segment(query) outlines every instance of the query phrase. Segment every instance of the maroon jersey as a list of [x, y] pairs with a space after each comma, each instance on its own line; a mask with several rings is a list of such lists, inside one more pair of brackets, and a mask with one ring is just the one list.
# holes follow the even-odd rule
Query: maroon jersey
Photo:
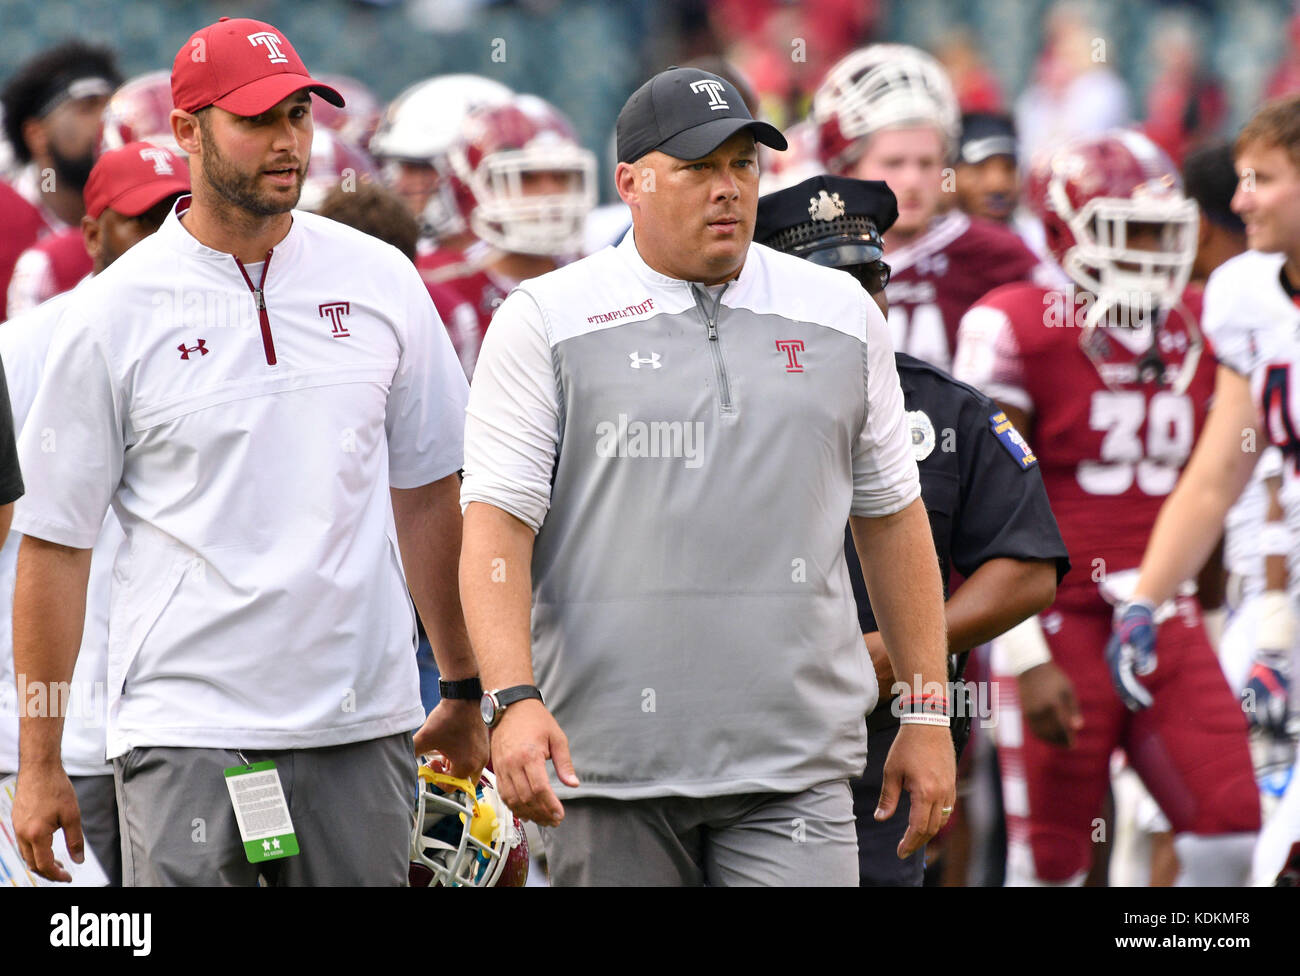
[[435, 284], [447, 278], [449, 266], [461, 263], [466, 259], [463, 249], [443, 247], [436, 247], [426, 251], [418, 251], [415, 260], [416, 267], [427, 284]]
[[904, 247], [887, 252], [884, 258], [891, 268], [891, 279], [886, 291], [889, 307], [888, 318], [895, 351], [908, 353], [942, 369], [950, 370], [960, 319], [971, 306], [993, 288], [1014, 282], [1032, 280], [1051, 286], [1059, 274], [1052, 265], [1044, 265], [1015, 232], [998, 224], [953, 211], [935, 219], [926, 232]]
[[426, 284], [467, 376], [472, 377], [480, 347], [489, 324], [497, 308], [517, 282], [493, 275], [480, 266], [464, 263], [443, 265], [440, 269], [442, 281], [430, 282], [426, 276]]
[[[979, 301], [963, 319], [954, 373], [1005, 405], [1025, 411], [1032, 416], [1032, 444], [1056, 518], [1077, 572], [1063, 582], [1056, 602], [1101, 608], [1097, 584], [1106, 577], [1140, 564], [1148, 537], [1164, 499], [1172, 491], [1203, 424], [1214, 385], [1215, 361], [1199, 332], [1200, 291], [1191, 288], [1160, 326], [1081, 328], [1093, 297], [1070, 289], [1055, 291], [1024, 282], [998, 288]], [[1158, 354], [1152, 351], [1153, 330]]]
[[0, 322], [7, 318], [7, 291], [18, 257], [41, 236], [49, 231], [49, 226], [39, 209], [29, 202], [10, 185], [0, 180]]
[[93, 262], [85, 247], [83, 236], [80, 229], [71, 229], [44, 236], [20, 255], [15, 265], [8, 291], [8, 315], [13, 317], [39, 305], [53, 297], [72, 288], [93, 269]]

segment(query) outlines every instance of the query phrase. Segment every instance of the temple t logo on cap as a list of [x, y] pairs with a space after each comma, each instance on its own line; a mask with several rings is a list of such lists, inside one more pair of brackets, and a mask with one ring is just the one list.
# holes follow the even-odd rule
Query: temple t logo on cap
[[689, 87], [695, 93], [707, 93], [710, 110], [726, 110], [730, 108], [729, 104], [721, 97], [721, 93], [725, 90], [725, 86], [719, 81], [708, 79], [703, 79], [691, 83]]
[[271, 32], [262, 31], [246, 36], [253, 46], [263, 45], [267, 48], [269, 63], [288, 63], [288, 59], [280, 49], [281, 40], [279, 36]]
[[163, 149], [153, 148], [141, 149], [139, 154], [142, 159], [152, 163], [156, 175], [173, 175], [175, 171], [171, 163], [172, 154]]

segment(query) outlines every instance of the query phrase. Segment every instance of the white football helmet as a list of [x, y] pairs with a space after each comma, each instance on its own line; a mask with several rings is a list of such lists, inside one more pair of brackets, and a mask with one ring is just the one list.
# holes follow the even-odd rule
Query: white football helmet
[[528, 848], [522, 826], [499, 796], [494, 775], [485, 769], [476, 789], [469, 781], [450, 776], [445, 756], [423, 757], [419, 769], [417, 804], [412, 831], [410, 875], [412, 886], [519, 887], [525, 885], [528, 869]]
[[[580, 253], [586, 218], [596, 203], [596, 162], [594, 154], [581, 146], [567, 117], [538, 96], [520, 95], [505, 105], [480, 108], [466, 117], [460, 145], [450, 155], [457, 176], [472, 190], [475, 205], [471, 215], [471, 229], [480, 238], [507, 252], [554, 256]], [[552, 185], [535, 191], [529, 183], [550, 175]]]
[[424, 80], [404, 90], [390, 104], [369, 145], [371, 155], [392, 166], [400, 162], [418, 163], [430, 166], [437, 172], [438, 184], [419, 217], [432, 237], [444, 237], [462, 233], [468, 228], [467, 219], [473, 203], [468, 188], [460, 185], [447, 157], [458, 142], [462, 125], [468, 113], [483, 106], [504, 104], [514, 96], [511, 90], [499, 82], [473, 74], [451, 74]]
[[958, 144], [961, 117], [957, 99], [947, 72], [933, 57], [918, 48], [897, 44], [876, 44], [852, 52], [832, 67], [813, 98], [812, 117], [818, 129], [819, 155], [830, 173], [842, 175], [862, 152], [862, 139], [882, 129], [934, 122], [943, 133], [949, 153]]

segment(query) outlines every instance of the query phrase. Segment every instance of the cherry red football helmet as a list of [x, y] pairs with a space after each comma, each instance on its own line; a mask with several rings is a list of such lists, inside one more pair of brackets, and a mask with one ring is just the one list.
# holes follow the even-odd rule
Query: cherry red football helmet
[[470, 113], [462, 128], [460, 145], [450, 153], [455, 174], [473, 192], [475, 204], [470, 221], [474, 234], [506, 252], [542, 255], [577, 254], [581, 249], [586, 218], [596, 202], [595, 155], [581, 146], [571, 124], [556, 108], [537, 96], [520, 95], [506, 105], [486, 107]]
[[378, 178], [378, 170], [368, 155], [328, 128], [316, 127], [313, 132], [310, 163], [297, 208], [316, 212], [329, 193], [337, 186], [355, 186], [358, 181], [367, 181]]
[[[1096, 295], [1098, 307], [1119, 305], [1171, 307], [1178, 302], [1189, 279], [1197, 248], [1198, 214], [1196, 203], [1183, 195], [1180, 175], [1169, 157], [1148, 137], [1136, 131], [1120, 130], [1076, 140], [1035, 160], [1026, 183], [1025, 199], [1043, 222], [1047, 244], [1063, 269], [1080, 287]], [[1159, 249], [1133, 248], [1128, 241], [1136, 224], [1158, 227]]]
[[130, 143], [143, 141], [169, 149], [184, 157], [173, 137], [170, 122], [170, 114], [173, 108], [171, 85], [169, 72], [160, 70], [151, 72], [129, 79], [116, 90], [107, 103], [102, 118], [100, 152], [118, 149]]
[[528, 847], [523, 828], [500, 797], [493, 774], [485, 769], [476, 788], [469, 781], [450, 776], [447, 758], [437, 754], [423, 758], [419, 771], [417, 803], [412, 832], [409, 877], [412, 886], [522, 887], [526, 883], [529, 860]]
[[930, 123], [939, 128], [951, 153], [960, 135], [960, 112], [953, 87], [944, 69], [935, 59], [920, 49], [900, 44], [876, 44], [852, 52], [832, 67], [814, 96], [811, 116], [818, 129], [818, 155], [829, 173], [845, 176], [863, 151], [867, 137], [883, 129]]
[[317, 127], [325, 127], [339, 134], [351, 145], [363, 149], [367, 147], [379, 124], [383, 113], [382, 103], [366, 85], [356, 79], [341, 75], [322, 74], [317, 76], [320, 81], [343, 95], [346, 107], [339, 108], [319, 98], [312, 100], [313, 123]]
[[491, 79], [469, 74], [452, 74], [427, 79], [405, 89], [388, 107], [369, 145], [372, 156], [384, 163], [386, 179], [391, 186], [396, 180], [396, 168], [401, 162], [430, 166], [436, 175], [436, 186], [419, 216], [427, 234], [435, 238], [453, 236], [465, 232], [474, 202], [472, 192], [456, 177], [448, 155], [458, 143], [462, 124], [469, 113], [482, 106], [505, 104], [514, 96], [510, 89]]

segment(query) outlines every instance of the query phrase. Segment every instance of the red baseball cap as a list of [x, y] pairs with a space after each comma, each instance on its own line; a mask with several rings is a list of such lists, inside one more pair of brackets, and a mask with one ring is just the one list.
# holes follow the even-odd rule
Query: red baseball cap
[[87, 215], [96, 220], [107, 208], [127, 217], [139, 216], [169, 196], [189, 192], [191, 187], [188, 166], [184, 159], [172, 151], [144, 142], [132, 142], [120, 148], [103, 153], [92, 168], [83, 194]]
[[304, 64], [283, 34], [267, 23], [246, 18], [232, 19], [223, 17], [217, 23], [196, 31], [177, 53], [171, 75], [173, 101], [176, 108], [192, 113], [212, 104], [240, 116], [256, 116], [268, 110], [294, 92], [307, 88], [335, 106], [344, 108], [344, 99], [336, 90], [310, 77]]

